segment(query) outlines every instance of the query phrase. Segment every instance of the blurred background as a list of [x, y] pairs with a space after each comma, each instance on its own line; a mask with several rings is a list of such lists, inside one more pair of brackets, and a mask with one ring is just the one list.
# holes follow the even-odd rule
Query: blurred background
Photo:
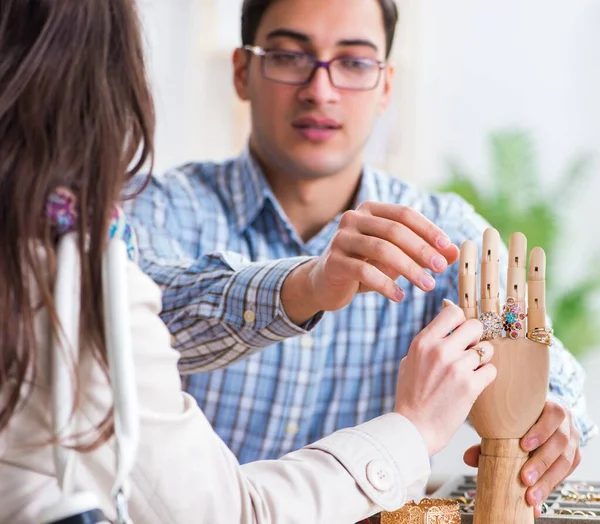
[[[516, 230], [524, 231], [532, 245], [542, 245], [549, 256], [548, 301], [556, 332], [587, 369], [587, 399], [596, 422], [600, 422], [600, 200], [600, 0], [575, 0], [555, 3], [543, 0], [482, 2], [475, 0], [440, 2], [429, 0], [398, 0], [401, 19], [392, 56], [397, 72], [392, 105], [378, 123], [368, 148], [368, 162], [428, 188], [459, 192], [505, 236]], [[139, 0], [145, 25], [152, 80], [157, 103], [157, 172], [190, 160], [222, 159], [238, 153], [245, 143], [249, 127], [248, 108], [237, 100], [232, 86], [231, 53], [240, 44], [239, 23], [241, 0]], [[437, 484], [458, 473], [474, 473], [461, 461], [464, 449], [477, 441], [476, 433], [466, 426], [435, 460], [432, 481]], [[583, 461], [572, 477], [584, 480], [600, 479], [600, 438], [584, 449]]]

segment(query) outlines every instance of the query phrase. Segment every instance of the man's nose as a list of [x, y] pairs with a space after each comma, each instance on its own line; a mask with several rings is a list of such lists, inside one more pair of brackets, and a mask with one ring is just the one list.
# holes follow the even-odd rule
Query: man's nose
[[318, 105], [336, 103], [340, 97], [340, 92], [332, 83], [330, 77], [329, 72], [325, 66], [319, 66], [307, 84], [301, 88], [300, 93], [301, 100]]

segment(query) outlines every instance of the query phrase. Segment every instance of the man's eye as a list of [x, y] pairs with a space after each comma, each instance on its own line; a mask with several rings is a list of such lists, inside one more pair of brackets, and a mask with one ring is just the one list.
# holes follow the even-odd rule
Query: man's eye
[[370, 60], [353, 57], [348, 57], [340, 60], [342, 67], [349, 70], [359, 71], [368, 70], [373, 68], [375, 64]]
[[294, 66], [301, 65], [306, 62], [303, 56], [290, 53], [283, 53], [280, 52], [276, 53], [272, 53], [270, 57], [271, 62], [275, 65], [282, 66]]

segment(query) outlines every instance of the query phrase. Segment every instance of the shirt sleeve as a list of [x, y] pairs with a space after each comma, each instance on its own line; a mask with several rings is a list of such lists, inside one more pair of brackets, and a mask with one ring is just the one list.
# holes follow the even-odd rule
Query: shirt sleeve
[[[241, 466], [233, 454], [216, 434], [193, 398], [181, 391], [176, 365], [178, 353], [169, 346], [169, 334], [158, 318], [159, 291], [132, 263], [130, 269], [130, 291], [132, 327], [141, 418], [141, 441], [132, 478], [131, 514], [140, 522], [192, 522], [200, 513], [206, 522], [248, 524], [354, 523], [382, 510], [396, 510], [413, 497], [420, 495], [430, 472], [428, 452], [421, 434], [409, 420], [395, 413], [389, 413], [359, 426], [338, 431], [311, 445], [276, 460], [258, 461]], [[100, 464], [98, 456], [91, 456], [88, 468], [92, 471], [109, 469], [115, 461], [107, 455]]]
[[[557, 337], [553, 337], [553, 343], [550, 347], [550, 378], [548, 399], [556, 401], [570, 409], [575, 424], [581, 434], [581, 445], [585, 445], [592, 437], [598, 435], [598, 428], [588, 414], [584, 392], [585, 372], [581, 365]], [[477, 214], [473, 208], [458, 196], [450, 195], [445, 205], [440, 205], [440, 216], [444, 218], [437, 223], [451, 236], [453, 242], [460, 246], [466, 240], [470, 240], [476, 243], [481, 255], [483, 232], [491, 225]], [[452, 300], [458, 303], [458, 264], [454, 264], [443, 277], [446, 282], [440, 282], [440, 287], [448, 296]], [[502, 243], [500, 258], [501, 267], [507, 268], [508, 264], [508, 251], [506, 246]], [[500, 271], [500, 297], [506, 297], [506, 271]], [[548, 317], [548, 326], [552, 326], [552, 321]]]
[[193, 373], [221, 368], [284, 339], [306, 333], [318, 323], [323, 314], [318, 314], [303, 325], [294, 324], [286, 313], [281, 300], [281, 289], [286, 278], [296, 268], [312, 257], [299, 257], [254, 263], [235, 253], [225, 252], [206, 254], [196, 258], [190, 255], [200, 251], [191, 234], [195, 230], [197, 235], [205, 218], [201, 211], [207, 207], [175, 177], [164, 183], [154, 177], [144, 191], [124, 205], [136, 233], [141, 267], [159, 286], [163, 293], [163, 307], [161, 316], [173, 336], [173, 344], [181, 352], [180, 369], [181, 373]]

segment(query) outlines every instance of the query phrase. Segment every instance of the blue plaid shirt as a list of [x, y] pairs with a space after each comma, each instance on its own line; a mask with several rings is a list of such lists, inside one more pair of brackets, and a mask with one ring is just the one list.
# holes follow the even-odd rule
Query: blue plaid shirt
[[[241, 156], [224, 163], [192, 163], [153, 178], [142, 194], [126, 206], [138, 237], [142, 268], [163, 288], [163, 318], [173, 335], [174, 344], [181, 353], [180, 367], [186, 385], [218, 433], [242, 462], [276, 458], [344, 427], [352, 426], [394, 409], [398, 367], [415, 335], [439, 313], [443, 297], [457, 302], [457, 263], [436, 278], [435, 290], [426, 294], [401, 278], [400, 283], [406, 292], [406, 299], [398, 305], [375, 293], [361, 294], [340, 311], [318, 315], [303, 327], [292, 323], [281, 306], [280, 291], [285, 277], [298, 265], [323, 252], [337, 229], [339, 216], [306, 243], [299, 238], [270, 189], [259, 167], [246, 150]], [[479, 245], [487, 223], [456, 195], [435, 195], [420, 190], [388, 174], [364, 168], [356, 204], [367, 200], [400, 203], [418, 210], [444, 230], [457, 245], [470, 238]], [[551, 348], [551, 395], [571, 407], [584, 442], [596, 431], [587, 414], [583, 394], [583, 369], [558, 341]]]

